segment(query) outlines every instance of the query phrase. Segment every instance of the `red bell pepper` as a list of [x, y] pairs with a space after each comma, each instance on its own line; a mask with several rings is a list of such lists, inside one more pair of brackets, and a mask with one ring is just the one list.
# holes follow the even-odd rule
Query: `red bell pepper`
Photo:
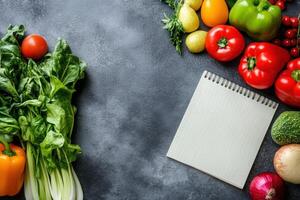
[[243, 50], [245, 46], [245, 41], [242, 34], [238, 31], [235, 27], [227, 25], [218, 25], [213, 28], [208, 32], [206, 40], [206, 49], [210, 56], [219, 61], [225, 62], [233, 60], [235, 58], [240, 55]]
[[276, 45], [270, 43], [264, 42], [255, 42], [250, 44], [249, 44], [240, 62], [239, 69], [239, 73], [246, 83], [251, 86], [257, 89], [266, 89], [272, 86], [276, 79], [277, 75], [287, 63], [290, 59], [290, 55], [288, 51]]
[[300, 108], [300, 57], [289, 62], [286, 69], [280, 74], [275, 83], [275, 92], [278, 98], [283, 102], [289, 105], [294, 106]]

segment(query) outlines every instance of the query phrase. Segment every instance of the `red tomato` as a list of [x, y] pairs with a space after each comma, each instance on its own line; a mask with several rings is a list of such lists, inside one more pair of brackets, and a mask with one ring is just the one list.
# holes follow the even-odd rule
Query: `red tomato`
[[298, 28], [299, 24], [299, 19], [296, 17], [292, 17], [290, 18], [291, 24], [291, 26], [294, 28]]
[[277, 1], [278, 0], [269, 0], [269, 2], [273, 5], [275, 5]]
[[285, 39], [282, 41], [282, 45], [285, 47], [290, 47], [291, 45], [291, 40], [289, 39]]
[[277, 38], [278, 39], [274, 39], [273, 42], [275, 44], [279, 46], [281, 46], [281, 40]]
[[293, 57], [298, 57], [299, 55], [299, 49], [295, 47], [296, 48], [292, 48], [290, 51], [290, 55]]
[[225, 62], [233, 60], [235, 58], [241, 54], [245, 46], [245, 41], [242, 35], [235, 27], [227, 25], [218, 25], [213, 28], [208, 32], [206, 40], [206, 49], [210, 56], [219, 61]]
[[291, 26], [291, 22], [290, 17], [285, 15], [285, 16], [282, 17], [282, 24], [285, 26]]
[[286, 8], [285, 3], [284, 1], [280, 0], [276, 2], [276, 5], [282, 10], [284, 10]]
[[286, 30], [284, 34], [285, 38], [291, 39], [296, 38], [297, 34], [297, 29], [290, 29]]
[[38, 60], [42, 58], [47, 52], [48, 50], [48, 46], [46, 40], [41, 35], [35, 34], [30, 34], [24, 39], [21, 45], [21, 51], [24, 57], [29, 58], [36, 60]]
[[291, 47], [295, 47], [297, 44], [297, 39], [293, 38], [295, 39], [291, 39], [290, 41]]

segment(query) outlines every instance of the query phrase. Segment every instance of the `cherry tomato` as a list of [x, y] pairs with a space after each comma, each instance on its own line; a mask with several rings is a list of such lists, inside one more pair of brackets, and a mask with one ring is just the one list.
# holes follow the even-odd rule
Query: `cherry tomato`
[[290, 47], [291, 46], [291, 42], [290, 39], [285, 39], [282, 41], [282, 45], [285, 47]]
[[281, 46], [281, 40], [277, 38], [278, 39], [274, 39], [273, 42], [275, 44], [279, 46]]
[[282, 24], [285, 26], [289, 26], [287, 27], [291, 26], [291, 22], [290, 17], [285, 15], [285, 16], [282, 17]]
[[36, 60], [38, 60], [42, 58], [47, 52], [48, 50], [48, 46], [46, 40], [41, 35], [35, 34], [30, 34], [24, 39], [21, 45], [21, 51], [24, 57], [29, 58]]
[[273, 5], [275, 5], [277, 0], [269, 0], [269, 2]]
[[299, 49], [295, 47], [296, 48], [292, 48], [290, 51], [290, 55], [293, 57], [299, 57]]
[[297, 44], [297, 39], [295, 38], [290, 40], [290, 45], [291, 47], [295, 47]]
[[282, 10], [286, 9], [285, 8], [285, 2], [281, 1], [283, 0], [278, 0], [275, 5], [276, 5]]
[[291, 26], [294, 28], [298, 28], [299, 24], [299, 19], [296, 17], [292, 17], [290, 18], [291, 24]]
[[286, 38], [291, 39], [296, 38], [297, 34], [297, 30], [295, 29], [288, 29], [290, 30], [286, 30], [284, 35], [285, 37]]

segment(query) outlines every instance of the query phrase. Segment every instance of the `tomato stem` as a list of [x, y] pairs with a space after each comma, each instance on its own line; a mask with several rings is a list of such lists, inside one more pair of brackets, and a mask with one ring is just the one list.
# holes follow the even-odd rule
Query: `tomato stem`
[[248, 70], [253, 70], [256, 66], [256, 58], [254, 57], [248, 57], [247, 60]]
[[224, 37], [223, 37], [217, 42], [219, 43], [217, 43], [220, 48], [226, 48], [226, 47], [228, 44], [228, 40]]
[[274, 188], [271, 188], [267, 193], [266, 197], [264, 198], [267, 200], [271, 200], [276, 196], [276, 192]]
[[15, 156], [16, 154], [15, 152], [11, 150], [10, 146], [6, 139], [5, 140], [4, 136], [0, 136], [0, 143], [1, 143], [3, 144], [5, 148], [2, 152], [4, 154], [10, 157]]
[[300, 70], [295, 70], [291, 73], [291, 77], [297, 82], [299, 82], [300, 80]]

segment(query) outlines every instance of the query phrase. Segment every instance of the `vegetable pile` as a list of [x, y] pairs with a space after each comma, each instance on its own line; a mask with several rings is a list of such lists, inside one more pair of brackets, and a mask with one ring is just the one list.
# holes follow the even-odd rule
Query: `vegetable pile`
[[282, 17], [282, 30], [273, 41], [273, 43], [280, 46], [285, 48], [290, 51], [290, 55], [295, 58], [299, 57], [299, 51], [300, 29], [298, 28], [299, 24], [299, 20], [298, 17], [294, 17], [285, 15], [283, 16]]
[[[188, 50], [192, 53], [199, 53], [206, 50], [210, 56], [220, 62], [228, 62], [238, 58], [244, 51], [244, 55], [241, 59], [238, 69], [240, 75], [248, 85], [257, 89], [266, 89], [270, 88], [275, 84], [276, 95], [284, 103], [294, 107], [300, 107], [300, 97], [299, 93], [300, 81], [300, 68], [298, 59], [291, 61], [291, 58], [295, 58], [299, 57], [300, 47], [300, 25], [298, 17], [282, 16], [280, 4], [286, 1], [250, 0], [203, 0], [187, 0], [183, 2], [182, 0], [161, 0], [171, 7], [174, 11], [171, 16], [167, 16], [162, 20], [164, 24], [164, 28], [168, 30], [172, 44], [176, 47], [176, 51], [182, 54], [182, 41], [184, 33], [188, 33], [185, 43]], [[196, 10], [200, 10], [202, 22], [207, 26], [212, 28], [207, 32], [202, 30], [198, 30], [200, 26], [200, 20]], [[241, 32], [245, 33], [256, 42], [251, 43], [245, 48], [245, 40]], [[287, 69], [283, 72], [281, 72], [289, 61]], [[281, 39], [282, 34], [285, 39]], [[284, 30], [285, 26], [289, 29]], [[227, 21], [230, 25], [226, 25]]]
[[[287, 3], [292, 4], [293, 0], [202, 0], [161, 0], [170, 6], [174, 11], [170, 18], [165, 14], [164, 24], [164, 28], [169, 31], [170, 39], [177, 51], [182, 55], [182, 44], [183, 36], [188, 33], [185, 44], [191, 53], [199, 53], [205, 50], [214, 59], [220, 62], [228, 62], [237, 58], [243, 54], [237, 67], [239, 74], [246, 84], [256, 89], [262, 90], [274, 88], [276, 95], [280, 101], [292, 107], [300, 109], [300, 16], [292, 16], [282, 15], [282, 11], [286, 9]], [[250, 195], [253, 200], [280, 200], [284, 199], [284, 181], [296, 184], [300, 184], [300, 111], [289, 111], [281, 114], [274, 123], [271, 132], [273, 140], [280, 145], [284, 145], [277, 151], [273, 162], [276, 173], [270, 172], [262, 173], [255, 177], [250, 186]], [[199, 29], [201, 20], [210, 29], [207, 33]], [[246, 46], [244, 37], [242, 33], [246, 34], [254, 41]], [[200, 8], [200, 15], [196, 14]]]
[[[10, 159], [15, 159], [19, 162], [11, 162], [15, 167], [9, 171], [3, 172], [4, 168], [0, 168], [0, 174], [1, 181], [13, 181], [1, 179], [2, 173], [8, 173], [7, 175], [16, 179], [6, 191], [0, 188], [0, 196], [9, 195], [15, 195], [21, 189], [24, 175], [24, 191], [26, 199], [37, 200], [83, 199], [83, 194], [81, 186], [72, 166], [72, 162], [76, 160], [77, 156], [81, 151], [79, 146], [71, 142], [76, 107], [72, 103], [72, 96], [75, 91], [76, 82], [83, 78], [86, 64], [73, 54], [69, 46], [65, 40], [59, 39], [53, 52], [46, 54], [48, 50], [48, 46], [46, 41], [41, 35], [29, 35], [24, 40], [25, 32], [24, 26], [21, 25], [17, 26], [9, 26], [7, 32], [0, 42], [0, 141], [3, 145], [0, 148], [1, 152], [0, 156], [5, 156]], [[26, 168], [24, 174], [25, 158], [25, 154], [23, 148], [16, 148], [15, 145], [8, 145], [13, 141], [19, 143], [25, 149], [26, 155]]]

